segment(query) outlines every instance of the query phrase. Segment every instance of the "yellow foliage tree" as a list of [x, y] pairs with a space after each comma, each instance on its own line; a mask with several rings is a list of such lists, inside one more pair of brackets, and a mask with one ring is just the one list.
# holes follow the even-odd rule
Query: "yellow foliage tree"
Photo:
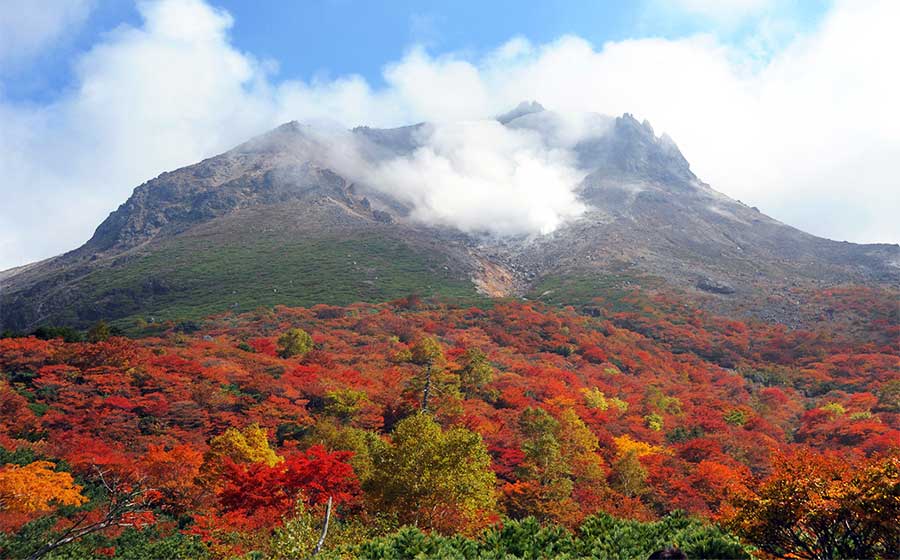
[[274, 450], [270, 447], [266, 431], [254, 423], [241, 430], [233, 427], [229, 428], [223, 433], [212, 438], [209, 443], [209, 449], [204, 455], [199, 478], [202, 484], [216, 488], [224, 468], [226, 458], [237, 463], [263, 463], [269, 466], [273, 466], [283, 461], [283, 457], [277, 455]]
[[644, 442], [632, 439], [628, 434], [613, 439], [616, 445], [617, 454], [612, 466], [612, 473], [611, 480], [612, 486], [625, 495], [633, 497], [647, 493], [649, 489], [646, 484], [648, 473], [639, 458], [653, 454], [671, 454], [670, 450]]
[[[517, 470], [518, 482], [506, 484], [502, 490], [502, 504], [510, 517], [517, 518], [533, 515], [539, 521], [574, 526], [579, 523], [585, 512], [593, 512], [596, 497], [606, 488], [606, 470], [604, 461], [598, 453], [599, 440], [573, 409], [565, 408], [554, 417], [543, 408], [527, 408], [520, 414], [518, 425], [522, 440], [523, 460]], [[565, 399], [554, 399], [547, 402], [556, 405], [564, 403]]]
[[429, 405], [429, 399], [432, 389], [432, 374], [434, 369], [440, 369], [444, 363], [445, 359], [440, 343], [434, 337], [423, 337], [416, 342], [411, 350], [411, 361], [416, 364], [424, 367], [421, 377], [421, 379], [414, 379], [414, 384], [422, 383], [422, 410], [427, 412]]
[[621, 458], [632, 454], [639, 458], [651, 454], [671, 454], [671, 451], [662, 447], [639, 441], [633, 439], [627, 435], [614, 438], [617, 451], [617, 456]]
[[599, 446], [598, 439], [573, 409], [565, 409], [559, 416], [558, 420], [559, 424], [558, 435], [562, 456], [566, 458], [571, 466], [573, 478], [576, 483], [586, 483], [599, 486], [605, 479], [605, 475], [602, 458], [597, 453]]
[[264, 463], [269, 466], [273, 466], [280, 462], [285, 461], [283, 457], [278, 456], [269, 444], [266, 431], [254, 423], [242, 430], [231, 427], [219, 436], [213, 437], [210, 441], [210, 449], [208, 455], [220, 458], [229, 458], [236, 463]]
[[0, 471], [0, 510], [31, 514], [47, 512], [53, 508], [52, 504], [77, 506], [86, 502], [87, 498], [81, 494], [82, 486], [75, 484], [70, 473], [54, 471], [55, 464], [48, 461], [36, 461], [27, 465], [6, 464]]
[[627, 411], [628, 403], [618, 398], [606, 396], [604, 392], [600, 391], [596, 386], [591, 388], [583, 388], [579, 390], [582, 393], [585, 405], [589, 408], [596, 409], [603, 411], [608, 410], [612, 405], [619, 413]]
[[445, 533], [463, 532], [468, 534], [485, 526], [495, 511], [495, 475], [491, 468], [491, 459], [480, 435], [461, 427], [456, 427], [445, 430], [428, 414], [420, 413], [407, 418], [397, 424], [391, 436], [391, 444], [375, 451], [374, 472], [366, 487], [378, 508], [395, 515], [400, 522]]
[[584, 398], [585, 403], [588, 408], [597, 409], [604, 411], [608, 409], [609, 407], [605, 394], [596, 387], [591, 388], [582, 388], [580, 391]]
[[278, 339], [277, 343], [279, 356], [283, 358], [289, 358], [297, 355], [302, 356], [306, 354], [313, 349], [314, 345], [312, 338], [304, 329], [294, 328], [283, 333]]

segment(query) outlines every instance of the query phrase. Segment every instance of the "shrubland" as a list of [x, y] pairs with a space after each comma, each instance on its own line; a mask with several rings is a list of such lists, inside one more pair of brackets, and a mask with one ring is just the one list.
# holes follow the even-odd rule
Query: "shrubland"
[[[388, 303], [265, 309], [239, 315], [217, 315], [187, 330], [174, 323], [150, 326], [136, 338], [123, 338], [101, 324], [87, 338], [15, 337], [0, 339], [0, 549], [5, 557], [114, 558], [202, 557], [299, 558], [315, 553], [325, 558], [643, 558], [666, 546], [677, 546], [691, 557], [897, 558], [900, 544], [895, 522], [900, 516], [900, 322], [893, 297], [876, 291], [850, 287], [817, 294], [834, 319], [806, 330], [713, 316], [665, 295], [633, 291], [616, 300], [593, 300], [589, 313], [524, 301], [468, 307], [409, 297]], [[316, 551], [328, 510], [328, 533]]]

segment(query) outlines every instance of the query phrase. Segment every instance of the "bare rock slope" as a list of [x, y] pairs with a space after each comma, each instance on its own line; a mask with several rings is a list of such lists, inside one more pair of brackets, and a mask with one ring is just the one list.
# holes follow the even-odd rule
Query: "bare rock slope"
[[[334, 303], [389, 299], [411, 293], [468, 299], [481, 295], [540, 298], [555, 303], [585, 303], [607, 289], [639, 285], [682, 291], [708, 307], [725, 312], [750, 312], [768, 319], [790, 322], [799, 316], [796, 293], [851, 282], [893, 290], [900, 287], [900, 248], [896, 245], [861, 245], [827, 240], [801, 232], [718, 192], [698, 179], [672, 140], [626, 114], [615, 119], [594, 114], [588, 121], [599, 131], [572, 146], [585, 177], [577, 190], [588, 211], [548, 235], [509, 237], [473, 234], [412, 221], [409, 205], [337, 170], [322, 134], [291, 122], [218, 156], [160, 176], [136, 188], [132, 196], [100, 225], [91, 239], [80, 248], [48, 260], [0, 273], [0, 328], [27, 330], [41, 324], [85, 325], [98, 319], [178, 319], [231, 310], [244, 311], [263, 305]], [[361, 149], [380, 156], [410, 154], [420, 146], [422, 125], [385, 130], [361, 127], [348, 134]], [[558, 116], [530, 102], [498, 118], [504, 126], [547, 134], [556, 125]]]

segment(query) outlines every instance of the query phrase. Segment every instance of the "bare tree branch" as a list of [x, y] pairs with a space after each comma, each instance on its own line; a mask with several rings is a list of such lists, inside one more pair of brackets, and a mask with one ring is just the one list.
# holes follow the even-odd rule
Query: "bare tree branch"
[[321, 535], [313, 551], [311, 556], [317, 555], [321, 550], [324, 544], [326, 538], [330, 520], [332, 509], [333, 498], [330, 495], [327, 502], [325, 518]]
[[27, 557], [27, 560], [37, 560], [50, 552], [91, 534], [113, 526], [134, 526], [134, 523], [126, 523], [123, 519], [126, 514], [147, 511], [150, 505], [150, 501], [143, 497], [149, 490], [143, 487], [144, 478], [133, 484], [125, 484], [117, 480], [109, 480], [107, 472], [94, 465], [97, 479], [106, 491], [108, 495], [108, 501], [103, 518], [98, 521], [88, 524], [83, 524], [91, 513], [87, 511], [66, 530], [53, 538]]

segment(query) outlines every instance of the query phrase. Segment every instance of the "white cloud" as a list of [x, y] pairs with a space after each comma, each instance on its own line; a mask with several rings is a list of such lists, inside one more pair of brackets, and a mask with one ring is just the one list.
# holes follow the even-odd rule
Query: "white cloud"
[[422, 147], [409, 157], [398, 158], [377, 166], [367, 180], [376, 186], [414, 205], [413, 217], [426, 222], [454, 226], [465, 231], [504, 234], [547, 233], [557, 228], [563, 221], [580, 215], [584, 210], [573, 191], [583, 177], [574, 167], [571, 156], [565, 149], [548, 149], [537, 134], [526, 131], [509, 130], [496, 121], [480, 120], [441, 124], [426, 132]]
[[43, 0], [39, 1], [9, 2], [0, 3], [0, 64], [15, 64], [20, 63], [52, 44], [55, 39], [83, 23], [93, 6], [93, 0]]
[[198, 1], [173, 1], [139, 4], [145, 24], [140, 28], [118, 27], [76, 61], [77, 86], [54, 103], [41, 106], [0, 102], [0, 176], [4, 177], [5, 204], [0, 211], [0, 231], [13, 232], [12, 239], [0, 248], [0, 269], [69, 250], [86, 240], [99, 222], [129, 195], [134, 186], [168, 169], [188, 164], [259, 132], [276, 121], [265, 74], [256, 61], [232, 49], [225, 36], [232, 18]]
[[[765, 61], [705, 34], [674, 40], [647, 38], [593, 45], [575, 36], [536, 46], [519, 37], [479, 59], [450, 55], [434, 57], [418, 47], [385, 67], [385, 87], [375, 88], [356, 75], [309, 82], [276, 80], [266, 66], [229, 43], [230, 16], [197, 0], [167, 0], [140, 5], [144, 25], [117, 29], [77, 60], [77, 87], [52, 104], [36, 107], [0, 101], [0, 167], [7, 204], [0, 209], [0, 268], [55, 254], [87, 240], [94, 227], [139, 183], [160, 173], [214, 154], [286, 120], [336, 119], [346, 125], [398, 125], [427, 120], [442, 124], [447, 137], [433, 138], [430, 149], [383, 173], [402, 189], [427, 168], [438, 182], [482, 195], [479, 181], [503, 187], [486, 204], [513, 193], [531, 193], [523, 199], [554, 210], [558, 219], [578, 212], [568, 199], [549, 204], [529, 181], [521, 181], [515, 157], [522, 157], [557, 185], [572, 179], [564, 158], [514, 137], [506, 138], [486, 123], [452, 124], [488, 118], [530, 98], [564, 112], [635, 113], [675, 139], [699, 176], [717, 189], [812, 233], [840, 239], [895, 242], [900, 240], [900, 196], [894, 167], [900, 158], [900, 75], [893, 71], [893, 53], [900, 52], [900, 38], [891, 27], [900, 17], [900, 2], [868, 0], [837, 2], [816, 29], [795, 38]], [[496, 171], [454, 176], [474, 156], [460, 144], [460, 130], [475, 130], [498, 143], [485, 156]], [[505, 217], [460, 214], [458, 226], [477, 229], [478, 220], [520, 220], [540, 230], [556, 218], [528, 212], [528, 204]], [[422, 216], [452, 222], [449, 186], [420, 201]]]

